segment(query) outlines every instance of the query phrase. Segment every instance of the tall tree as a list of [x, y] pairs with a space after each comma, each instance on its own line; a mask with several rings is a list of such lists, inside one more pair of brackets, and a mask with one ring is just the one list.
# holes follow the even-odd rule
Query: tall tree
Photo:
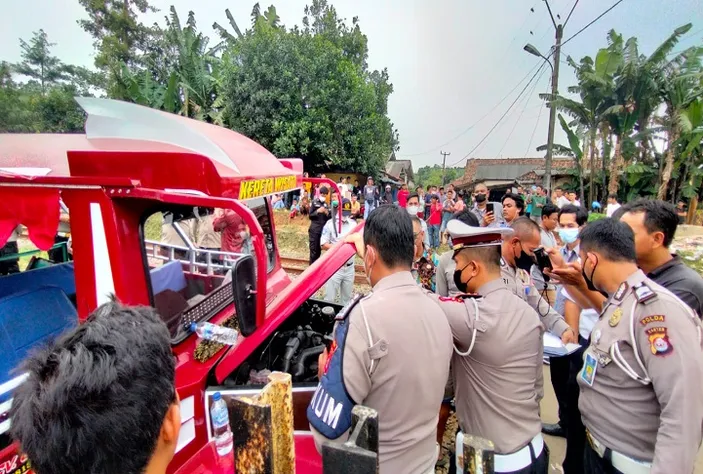
[[610, 54], [623, 57], [623, 64], [616, 75], [615, 88], [613, 96], [613, 104], [604, 113], [614, 136], [614, 155], [611, 160], [609, 172], [608, 193], [613, 194], [618, 193], [620, 175], [625, 166], [623, 151], [624, 142], [628, 139], [633, 131], [638, 118], [634, 96], [634, 91], [636, 87], [639, 58], [637, 39], [633, 37], [628, 39], [623, 45], [621, 36], [616, 34], [608, 49]]
[[665, 156], [665, 162], [657, 195], [658, 199], [665, 199], [674, 166], [675, 156], [682, 132], [682, 128], [688, 116], [684, 113], [688, 111], [688, 107], [703, 95], [703, 87], [701, 87], [701, 80], [703, 73], [701, 66], [701, 57], [703, 53], [703, 48], [692, 47], [679, 55], [673, 60], [654, 77], [659, 89], [659, 94], [666, 107], [665, 116], [665, 122], [668, 129], [668, 141]]
[[88, 19], [78, 20], [78, 24], [94, 38], [94, 45], [97, 51], [95, 62], [96, 67], [108, 74], [108, 92], [111, 97], [123, 99], [124, 91], [117, 87], [114, 78], [122, 73], [122, 65], [132, 68], [144, 64], [144, 56], [159, 29], [145, 26], [139, 19], [138, 14], [157, 10], [151, 6], [147, 0], [79, 0], [80, 4], [84, 7], [88, 15]]
[[[278, 156], [301, 156], [306, 162], [306, 168], [313, 170], [334, 167], [372, 173], [382, 168], [391, 150], [397, 146], [397, 136], [386, 114], [388, 94], [393, 90], [386, 72], [370, 72], [345, 49], [345, 43], [338, 38], [357, 34], [342, 21], [337, 19], [331, 8], [320, 2], [317, 17], [308, 17], [302, 30], [297, 28], [288, 29], [264, 18], [256, 6], [251, 14], [255, 19], [253, 28], [232, 44], [224, 56], [226, 74], [223, 83], [226, 123], [270, 149]], [[319, 22], [330, 18], [323, 29]], [[317, 22], [319, 28], [311, 27]]]
[[67, 75], [64, 66], [59, 58], [51, 55], [51, 49], [56, 43], [49, 43], [48, 36], [42, 29], [35, 31], [29, 43], [20, 38], [20, 44], [22, 61], [14, 66], [14, 71], [38, 82], [41, 88], [42, 93], [46, 92], [47, 86], [58, 83], [61, 79], [66, 79]]

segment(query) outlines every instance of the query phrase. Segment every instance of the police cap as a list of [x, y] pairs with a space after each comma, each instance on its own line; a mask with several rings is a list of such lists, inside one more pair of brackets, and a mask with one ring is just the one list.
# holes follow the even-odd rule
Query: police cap
[[352, 214], [351, 213], [351, 204], [350, 200], [346, 198], [342, 200], [342, 212], [343, 216], [347, 217]]

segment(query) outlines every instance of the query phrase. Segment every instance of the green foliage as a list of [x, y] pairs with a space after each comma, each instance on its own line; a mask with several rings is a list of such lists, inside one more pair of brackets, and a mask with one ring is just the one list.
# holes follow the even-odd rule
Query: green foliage
[[225, 123], [262, 144], [278, 156], [298, 156], [304, 159], [306, 168], [314, 172], [330, 167], [353, 169], [366, 174], [372, 174], [382, 168], [388, 155], [397, 145], [397, 135], [387, 115], [387, 100], [392, 90], [387, 71], [367, 71], [366, 66], [366, 39], [356, 23], [352, 29], [336, 16], [336, 11], [323, 0], [316, 0], [306, 10], [303, 29], [282, 27], [271, 9], [262, 15], [256, 6], [253, 12], [254, 26], [225, 51], [222, 95], [224, 107]]
[[[580, 101], [558, 96], [552, 102], [559, 110], [573, 118], [567, 126], [583, 131], [583, 160], [590, 160], [592, 191], [597, 186], [595, 157], [600, 156], [600, 177], [603, 181], [601, 196], [625, 188], [621, 195], [636, 196], [657, 194], [662, 198], [669, 196], [673, 199], [684, 190], [691, 195], [698, 192], [700, 185], [697, 176], [701, 161], [700, 142], [703, 136], [697, 133], [689, 118], [696, 118], [696, 110], [687, 108], [701, 99], [703, 70], [701, 66], [703, 47], [695, 46], [678, 53], [673, 50], [683, 36], [690, 31], [692, 25], [688, 24], [678, 28], [648, 56], [639, 51], [637, 38], [625, 39], [613, 30], [608, 33], [607, 47], [599, 49], [594, 59], [586, 55], [577, 65], [570, 57], [566, 60], [574, 69], [579, 84], [568, 88], [569, 92], [579, 94]], [[656, 139], [661, 139], [665, 149], [663, 155], [658, 153]], [[673, 192], [668, 193], [670, 182], [675, 186]], [[606, 178], [609, 182], [606, 190]]]
[[39, 82], [42, 92], [46, 91], [46, 86], [55, 84], [61, 80], [66, 78], [66, 73], [59, 59], [50, 54], [50, 49], [56, 43], [50, 43], [46, 33], [41, 29], [34, 33], [32, 39], [28, 42], [20, 38], [22, 62], [14, 66], [14, 71], [31, 79]]
[[[422, 186], [426, 188], [433, 185], [440, 186], [442, 183], [442, 168], [439, 164], [432, 166], [424, 166], [417, 170], [415, 174], [416, 182], [415, 181], [416, 186]], [[454, 168], [446, 168], [445, 173], [445, 185], [463, 176], [465, 171], [463, 167], [458, 167]]]
[[[81, 131], [86, 117], [74, 100], [75, 95], [88, 95], [90, 86], [97, 80], [92, 73], [84, 68], [64, 64], [57, 58], [51, 54], [51, 47], [55, 45], [49, 42], [47, 35], [43, 30], [38, 30], [29, 42], [20, 39], [22, 54], [22, 62], [12, 65], [3, 61], [0, 65], [0, 132], [31, 133], [49, 132], [68, 133]], [[13, 73], [28, 78], [27, 82], [22, 83], [13, 81]]]
[[[163, 26], [145, 27], [139, 16], [154, 9], [146, 0], [78, 0], [88, 15], [78, 24], [94, 38], [97, 72], [65, 64], [51, 54], [51, 44], [42, 29], [28, 42], [22, 41], [23, 61], [20, 65], [4, 65], [0, 69], [0, 131], [70, 132], [82, 129], [84, 115], [70, 97], [104, 91], [108, 97], [128, 101], [232, 128], [250, 137], [281, 157], [302, 157], [309, 172], [317, 172], [332, 167], [350, 169], [366, 174], [376, 174], [383, 168], [390, 153], [398, 147], [398, 135], [388, 117], [388, 97], [394, 91], [387, 70], [369, 71], [367, 63], [368, 43], [356, 17], [348, 24], [326, 0], [314, 0], [306, 9], [301, 27], [285, 28], [274, 5], [262, 9], [257, 3], [251, 13], [252, 27], [243, 33], [229, 11], [224, 12], [230, 26], [212, 25], [221, 38], [220, 43], [210, 47], [209, 38], [198, 30], [194, 13], [190, 11], [184, 25], [172, 6]], [[27, 83], [14, 83], [12, 72], [28, 77]]]
[[605, 214], [590, 212], [588, 216], [588, 222], [591, 222], [602, 219], [607, 217]]
[[149, 4], [148, 0], [79, 0], [80, 5], [86, 10], [89, 18], [76, 21], [80, 26], [94, 38], [94, 45], [97, 51], [95, 65], [100, 69], [113, 72], [119, 69], [120, 64], [131, 66], [142, 63], [144, 53], [148, 50], [148, 44], [152, 38], [153, 30], [140, 23], [137, 14], [158, 11]]

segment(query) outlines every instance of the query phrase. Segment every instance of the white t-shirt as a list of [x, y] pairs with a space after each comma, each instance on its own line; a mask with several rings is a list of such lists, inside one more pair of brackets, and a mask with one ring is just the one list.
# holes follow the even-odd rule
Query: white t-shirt
[[342, 196], [342, 198], [350, 199], [350, 194], [349, 187], [347, 184], [339, 183], [337, 185]]
[[[582, 309], [579, 320], [579, 334], [585, 339], [589, 339], [592, 331], [599, 318], [599, 313], [595, 310], [590, 308], [586, 309]], [[565, 288], [562, 288], [562, 295], [570, 301], [575, 303], [575, 302], [568, 293]]]
[[556, 204], [560, 209], [564, 206], [570, 204], [570, 201], [564, 196], [562, 196], [557, 198]]
[[608, 204], [606, 208], [606, 213], [607, 217], [611, 217], [614, 212], [618, 210], [621, 206], [618, 202], [613, 204]]

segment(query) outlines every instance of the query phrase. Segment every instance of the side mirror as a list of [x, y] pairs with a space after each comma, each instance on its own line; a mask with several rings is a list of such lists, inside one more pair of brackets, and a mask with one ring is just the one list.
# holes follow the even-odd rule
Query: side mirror
[[256, 329], [257, 300], [255, 296], [257, 295], [256, 282], [256, 266], [253, 257], [249, 255], [245, 255], [236, 260], [232, 269], [232, 278], [231, 282], [232, 286], [235, 309], [239, 324], [241, 334], [246, 337], [250, 336]]

